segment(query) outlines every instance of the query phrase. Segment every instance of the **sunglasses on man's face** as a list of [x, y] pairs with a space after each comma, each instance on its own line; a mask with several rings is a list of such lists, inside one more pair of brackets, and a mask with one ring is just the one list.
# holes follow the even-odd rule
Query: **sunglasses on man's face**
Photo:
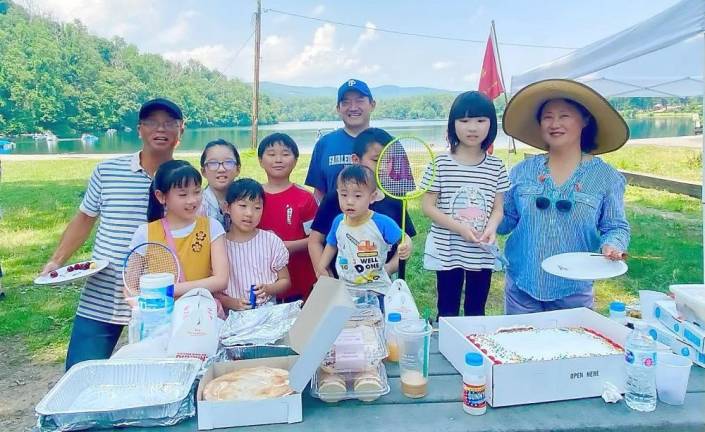
[[[573, 204], [571, 200], [564, 199], [560, 199], [555, 201], [555, 206], [558, 211], [564, 213], [569, 212], [572, 208]], [[535, 201], [536, 207], [541, 210], [547, 210], [551, 205], [552, 201], [548, 198], [544, 196], [538, 196]]]

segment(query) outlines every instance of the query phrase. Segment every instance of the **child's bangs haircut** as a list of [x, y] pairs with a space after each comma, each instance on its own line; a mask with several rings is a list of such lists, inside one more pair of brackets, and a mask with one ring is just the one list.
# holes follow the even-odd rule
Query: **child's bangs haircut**
[[174, 187], [185, 188], [192, 184], [201, 188], [202, 182], [202, 177], [198, 170], [192, 166], [189, 162], [182, 160], [171, 160], [160, 165], [156, 172], [150, 188], [150, 194], [148, 204], [148, 222], [160, 219], [164, 216], [164, 207], [156, 198], [155, 193], [157, 190], [166, 195]]
[[289, 135], [282, 133], [274, 133], [265, 137], [259, 144], [257, 153], [259, 159], [262, 159], [263, 154], [268, 148], [272, 147], [277, 144], [280, 144], [285, 147], [289, 149], [297, 160], [299, 157], [299, 151], [298, 147], [296, 143]]
[[455, 121], [459, 119], [470, 117], [487, 117], [490, 121], [490, 127], [487, 136], [481, 144], [481, 149], [486, 150], [494, 141], [497, 134], [497, 119], [495, 107], [492, 101], [485, 95], [477, 91], [468, 91], [457, 96], [450, 109], [447, 128], [448, 132], [448, 139], [450, 146], [451, 153], [454, 153], [460, 142], [455, 129]]
[[376, 182], [374, 172], [370, 169], [368, 167], [356, 164], [348, 166], [341, 171], [337, 180], [338, 186], [341, 186], [347, 183], [353, 183], [362, 186], [366, 186], [371, 190], [376, 190]]
[[204, 167], [207, 157], [207, 153], [209, 149], [215, 146], [223, 146], [227, 147], [232, 151], [237, 167], [241, 167], [241, 159], [239, 153], [234, 145], [228, 141], [221, 139], [217, 139], [206, 144], [200, 158], [200, 166]]
[[226, 201], [228, 205], [240, 200], [248, 200], [253, 201], [260, 200], [264, 203], [264, 190], [260, 183], [253, 179], [249, 178], [244, 178], [234, 181], [228, 188], [226, 195]]
[[395, 138], [381, 128], [367, 128], [355, 137], [353, 144], [353, 153], [358, 156], [361, 160], [371, 145], [376, 144], [380, 144], [383, 148]]

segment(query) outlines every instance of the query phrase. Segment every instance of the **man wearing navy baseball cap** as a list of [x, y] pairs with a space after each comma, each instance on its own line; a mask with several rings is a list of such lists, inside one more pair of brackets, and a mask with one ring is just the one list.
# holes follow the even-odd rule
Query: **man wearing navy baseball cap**
[[352, 164], [353, 142], [355, 137], [361, 132], [369, 127], [371, 114], [376, 105], [368, 85], [363, 81], [356, 79], [348, 79], [338, 88], [336, 109], [345, 126], [329, 133], [319, 139], [314, 148], [306, 179], [305, 184], [314, 188], [314, 195], [320, 201], [326, 193], [336, 189], [335, 185], [337, 176], [345, 166]]
[[99, 221], [91, 260], [105, 260], [109, 263], [106, 269], [88, 278], [82, 291], [73, 325], [66, 358], [66, 370], [75, 364], [85, 360], [106, 359], [110, 357], [124, 327], [130, 319], [131, 311], [124, 298], [121, 271], [123, 261], [129, 250], [129, 243], [138, 226], [147, 221], [147, 206], [151, 181], [159, 165], [173, 158], [173, 153], [183, 133], [183, 114], [178, 105], [166, 99], [158, 98], [144, 103], [139, 111], [138, 129], [142, 147], [138, 152], [102, 161], [95, 168], [77, 212], [66, 228], [51, 258], [42, 269], [41, 274], [51, 274], [64, 265], [89, 237], [94, 226]]

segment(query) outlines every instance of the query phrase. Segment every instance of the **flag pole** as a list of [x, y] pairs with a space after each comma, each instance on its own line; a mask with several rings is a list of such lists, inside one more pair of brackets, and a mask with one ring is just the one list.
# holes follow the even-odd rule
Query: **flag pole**
[[[501, 83], [504, 90], [505, 108], [508, 102], [507, 92], [507, 88], [504, 81], [504, 77], [502, 67], [501, 59], [499, 51], [499, 45], [497, 41], [495, 26], [494, 20], [491, 20], [491, 35], [499, 69]], [[516, 145], [513, 137], [510, 136], [508, 152], [509, 154], [513, 153], [516, 154]], [[509, 159], [506, 161], [509, 162]]]

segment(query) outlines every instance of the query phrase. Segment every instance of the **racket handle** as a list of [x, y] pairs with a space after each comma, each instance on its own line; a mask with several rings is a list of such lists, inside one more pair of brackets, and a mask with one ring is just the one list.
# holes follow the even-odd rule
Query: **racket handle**
[[399, 279], [401, 279], [405, 280], [405, 274], [406, 264], [406, 260], [401, 260], [400, 258], [399, 262], [399, 266], [398, 273]]

